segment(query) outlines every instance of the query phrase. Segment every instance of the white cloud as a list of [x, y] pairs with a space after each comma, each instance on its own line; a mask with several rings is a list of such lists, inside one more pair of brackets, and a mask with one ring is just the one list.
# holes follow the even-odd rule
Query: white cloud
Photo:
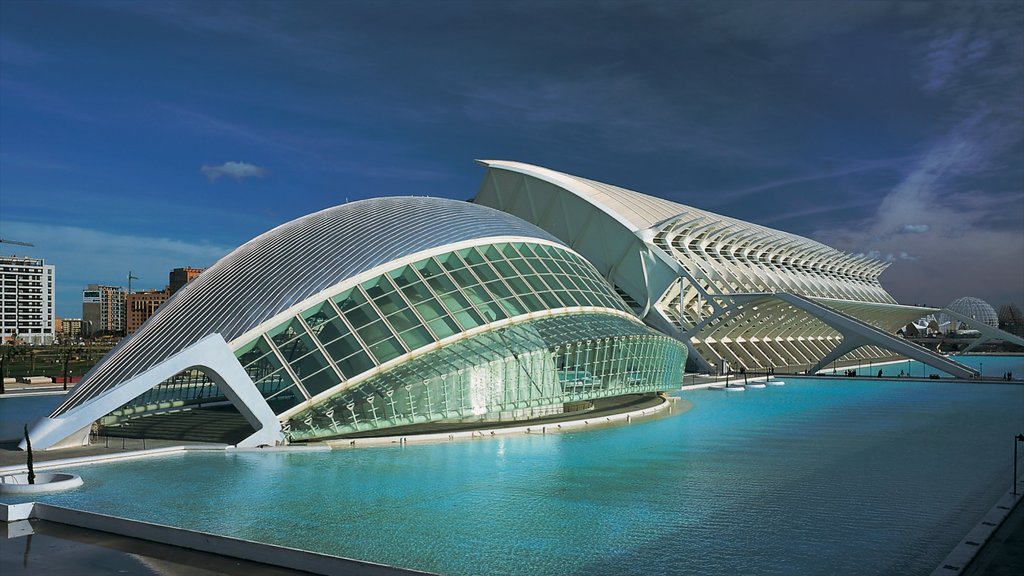
[[235, 179], [241, 179], [264, 176], [268, 171], [264, 168], [244, 162], [229, 161], [219, 166], [214, 166], [206, 165], [202, 166], [201, 171], [210, 181], [215, 181], [224, 175]]
[[927, 224], [904, 224], [898, 231], [899, 234], [920, 234], [928, 232], [930, 230], [930, 226]]

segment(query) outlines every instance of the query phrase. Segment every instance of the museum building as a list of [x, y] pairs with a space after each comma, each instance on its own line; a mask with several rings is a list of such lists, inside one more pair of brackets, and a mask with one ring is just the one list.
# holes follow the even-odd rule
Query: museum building
[[204, 409], [231, 406], [249, 423], [252, 432], [231, 442], [246, 446], [315, 440], [417, 424], [520, 421], [591, 408], [595, 399], [662, 391], [680, 387], [687, 352], [683, 343], [645, 325], [590, 263], [555, 237], [512, 215], [472, 203], [425, 197], [393, 197], [364, 200], [330, 208], [283, 224], [234, 250], [176, 293], [143, 326], [102, 359], [58, 408], [31, 429], [34, 448], [84, 444], [95, 421], [108, 430], [140, 424], [144, 418], [185, 419]]

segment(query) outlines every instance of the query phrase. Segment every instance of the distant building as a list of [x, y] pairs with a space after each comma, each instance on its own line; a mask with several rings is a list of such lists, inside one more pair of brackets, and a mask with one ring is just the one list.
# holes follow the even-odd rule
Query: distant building
[[82, 318], [55, 318], [55, 334], [62, 340], [72, 340], [81, 338], [83, 322]]
[[201, 268], [184, 267], [172, 269], [169, 275], [169, 279], [168, 296], [172, 295], [184, 286], [199, 276], [205, 270]]
[[82, 318], [83, 322], [83, 333], [87, 336], [110, 335], [120, 335], [125, 333], [125, 299], [126, 293], [124, 287], [90, 284], [83, 292]]
[[54, 289], [55, 267], [51, 265], [46, 265], [43, 259], [17, 256], [0, 256], [0, 335], [3, 341], [19, 340], [32, 344], [50, 344], [54, 338]]
[[136, 292], [126, 295], [126, 334], [132, 334], [138, 330], [141, 325], [153, 315], [156, 311], [169, 297], [169, 293], [167, 289], [164, 290], [152, 290]]

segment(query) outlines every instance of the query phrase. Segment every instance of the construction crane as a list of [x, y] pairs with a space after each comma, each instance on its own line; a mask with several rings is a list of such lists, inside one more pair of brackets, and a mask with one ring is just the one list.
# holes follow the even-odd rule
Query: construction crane
[[128, 283], [128, 294], [132, 294], [132, 279], [136, 280], [139, 278], [134, 276], [133, 275], [131, 271], [130, 270], [127, 277]]
[[4, 243], [18, 245], [22, 246], [33, 247], [35, 244], [30, 243], [1, 238], [0, 239], [0, 243]]

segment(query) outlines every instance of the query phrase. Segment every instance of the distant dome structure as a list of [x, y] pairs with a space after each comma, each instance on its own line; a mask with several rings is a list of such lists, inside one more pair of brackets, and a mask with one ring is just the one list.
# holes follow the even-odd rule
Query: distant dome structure
[[978, 298], [972, 297], [961, 297], [950, 303], [947, 307], [950, 310], [979, 321], [992, 327], [998, 327], [998, 317], [993, 307], [986, 302]]

